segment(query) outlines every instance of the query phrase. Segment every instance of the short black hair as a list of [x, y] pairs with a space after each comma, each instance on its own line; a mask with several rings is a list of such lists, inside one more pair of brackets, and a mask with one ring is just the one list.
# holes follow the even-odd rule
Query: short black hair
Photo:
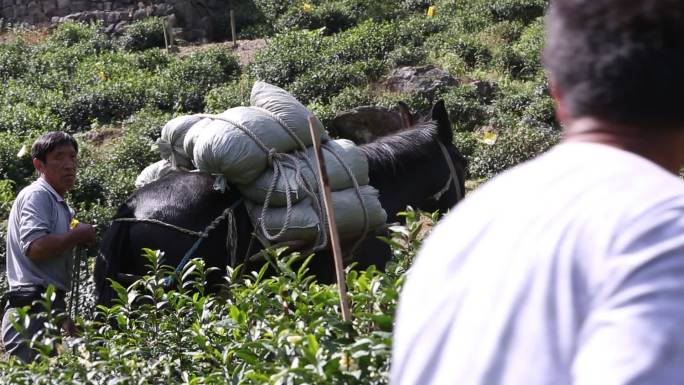
[[684, 0], [552, 0], [547, 15], [547, 38], [544, 55], [545, 65], [551, 80], [560, 90], [571, 117], [593, 116], [615, 123], [662, 128], [678, 126], [684, 123], [684, 106], [682, 95], [684, 86]]
[[61, 131], [53, 131], [42, 135], [33, 143], [31, 150], [32, 158], [45, 162], [48, 154], [60, 146], [65, 145], [72, 145], [78, 154], [78, 145], [73, 136], [68, 133]]

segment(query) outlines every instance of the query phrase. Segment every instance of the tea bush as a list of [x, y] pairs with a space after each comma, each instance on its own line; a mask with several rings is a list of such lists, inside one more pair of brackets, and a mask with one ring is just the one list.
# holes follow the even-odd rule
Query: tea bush
[[483, 144], [479, 145], [469, 162], [469, 171], [471, 176], [489, 178], [509, 168], [534, 157], [546, 151], [560, 141], [560, 133], [556, 130], [527, 126], [522, 124], [517, 127], [513, 127], [500, 132], [496, 141], [493, 145]]
[[[352, 322], [347, 324], [341, 320], [338, 296], [334, 285], [320, 285], [307, 272], [306, 263], [296, 271], [291, 265], [300, 255], [285, 255], [278, 251], [269, 254], [269, 262], [280, 273], [269, 277], [263, 272], [243, 272], [239, 269], [227, 269], [226, 290], [218, 295], [204, 293], [206, 273], [202, 260], [192, 260], [183, 270], [174, 291], [163, 291], [161, 281], [170, 274], [169, 268], [158, 265], [163, 255], [147, 250], [152, 273], [127, 289], [114, 284], [117, 299], [115, 306], [98, 308], [99, 318], [78, 320], [81, 336], [75, 339], [61, 336], [55, 327], [50, 327], [45, 335], [34, 340], [33, 346], [41, 350], [37, 362], [31, 365], [23, 365], [13, 359], [0, 362], [0, 381], [16, 384], [89, 382], [100, 383], [224, 383], [247, 384], [277, 383], [387, 384], [390, 362], [392, 321], [405, 273], [424, 236], [423, 226], [434, 224], [436, 215], [422, 216], [409, 210], [406, 228], [397, 227], [388, 241], [397, 257], [383, 273], [374, 268], [363, 271], [347, 271], [347, 283]], [[51, 359], [47, 346], [56, 342], [62, 354]], [[52, 322], [58, 318], [54, 312], [45, 316]]]
[[157, 17], [151, 17], [140, 21], [133, 23], [126, 28], [117, 42], [118, 46], [127, 51], [142, 51], [150, 48], [159, 47], [165, 47], [164, 27], [163, 20]]
[[291, 83], [300, 75], [310, 70], [322, 67], [325, 59], [320, 53], [324, 46], [324, 37], [317, 32], [303, 31], [296, 31], [275, 36], [267, 46], [257, 54], [250, 66], [251, 74], [257, 79], [282, 87]]
[[219, 113], [231, 108], [239, 106], [248, 106], [250, 102], [250, 97], [253, 81], [247, 77], [245, 77], [228, 84], [213, 89], [206, 95], [206, 111], [213, 113]]

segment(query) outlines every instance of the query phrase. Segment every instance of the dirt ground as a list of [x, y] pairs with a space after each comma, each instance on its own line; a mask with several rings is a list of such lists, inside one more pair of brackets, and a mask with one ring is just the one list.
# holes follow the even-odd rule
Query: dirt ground
[[182, 57], [191, 53], [200, 51], [216, 47], [220, 47], [233, 48], [239, 59], [240, 65], [244, 67], [249, 64], [257, 52], [266, 46], [266, 39], [255, 39], [253, 40], [237, 40], [237, 46], [233, 47], [232, 41], [197, 45], [180, 46], [178, 54]]

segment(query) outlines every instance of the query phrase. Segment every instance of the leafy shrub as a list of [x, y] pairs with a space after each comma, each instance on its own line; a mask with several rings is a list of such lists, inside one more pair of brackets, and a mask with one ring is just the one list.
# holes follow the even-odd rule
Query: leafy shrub
[[302, 31], [296, 31], [275, 36], [268, 45], [257, 54], [251, 64], [251, 74], [257, 79], [282, 87], [293, 82], [299, 76], [309, 70], [322, 67], [324, 59], [320, 54], [323, 46], [323, 36], [316, 32]]
[[17, 78], [22, 77], [25, 73], [29, 71], [31, 57], [35, 55], [34, 48], [30, 46], [20, 39], [11, 43], [0, 44], [0, 80], [6, 80], [12, 78]]
[[419, 47], [423, 46], [427, 38], [443, 32], [447, 30], [449, 23], [443, 19], [439, 18], [427, 18], [422, 14], [407, 18], [409, 19], [406, 20], [399, 21], [394, 23], [397, 29], [397, 41], [406, 46]]
[[497, 54], [494, 60], [496, 64], [506, 72], [510, 73], [514, 78], [531, 79], [537, 77], [542, 70], [541, 59], [541, 53], [544, 42], [544, 28], [542, 19], [539, 19], [524, 30], [520, 38], [514, 45], [503, 47]]
[[[31, 136], [18, 135], [10, 131], [0, 131], [0, 179], [13, 181], [16, 188], [22, 188], [30, 183], [31, 179], [34, 174], [34, 169], [30, 155], [30, 148], [33, 141]], [[24, 150], [25, 155], [20, 157], [18, 155], [24, 146], [27, 146]]]
[[80, 152], [81, 166], [75, 187], [70, 193], [71, 198], [77, 203], [88, 202], [99, 202], [107, 207], [116, 207], [128, 197], [135, 190], [134, 181], [141, 169], [123, 168], [119, 167], [122, 162], [126, 165], [125, 161], [121, 161], [120, 157], [107, 156], [102, 158], [98, 157], [94, 154], [92, 149], [88, 150], [85, 146]]
[[145, 102], [145, 93], [144, 84], [137, 79], [131, 79], [127, 82], [117, 81], [106, 82], [87, 87], [57, 108], [57, 112], [66, 124], [76, 130], [82, 130], [89, 127], [93, 121], [104, 123], [122, 119], [130, 115], [144, 106]]
[[164, 50], [156, 48], [152, 48], [130, 56], [130, 61], [134, 64], [136, 68], [144, 70], [155, 71], [155, 72], [167, 66], [172, 60], [173, 55], [170, 55]]
[[123, 123], [123, 128], [126, 136], [134, 136], [141, 140], [146, 139], [151, 140], [155, 140], [160, 137], [162, 128], [167, 122], [173, 118], [172, 114], [160, 110], [152, 107], [147, 107], [128, 117]]
[[480, 103], [480, 97], [472, 85], [462, 85], [457, 87], [451, 87], [447, 92], [440, 94], [440, 98], [444, 99], [452, 123], [460, 130], [471, 131], [486, 124], [489, 116], [487, 107]]
[[528, 23], [535, 19], [544, 15], [548, 2], [545, 0], [496, 0], [488, 3], [488, 7], [494, 21], [519, 20], [525, 23]]
[[325, 33], [334, 33], [349, 28], [355, 24], [356, 20], [347, 12], [342, 3], [334, 2], [327, 2], [320, 5], [313, 6], [309, 4], [305, 6], [291, 7], [282, 15], [278, 19], [275, 25], [277, 31], [285, 31], [301, 29], [314, 29], [325, 28]]
[[373, 59], [385, 59], [387, 54], [397, 45], [397, 26], [393, 23], [380, 23], [370, 20], [364, 22], [353, 28], [344, 32], [331, 37], [327, 49], [327, 54], [331, 55], [329, 61], [332, 63], [348, 63]]
[[366, 78], [365, 74], [355, 65], [342, 65], [338, 64], [325, 66], [317, 70], [308, 72], [300, 77], [291, 85], [290, 90], [294, 96], [304, 103], [317, 99], [327, 102], [331, 96], [337, 93], [348, 86], [360, 85], [364, 83]]
[[457, 131], [454, 132], [453, 141], [454, 145], [461, 153], [464, 157], [468, 159], [472, 159], [476, 154], [479, 148], [482, 144], [478, 140], [475, 133], [469, 132]]
[[396, 107], [401, 100], [409, 106], [410, 110], [420, 115], [425, 115], [430, 112], [432, 105], [426, 97], [420, 93], [416, 92], [385, 92], [378, 94], [375, 98], [375, 104], [390, 109], [392, 109]]
[[0, 218], [7, 218], [10, 212], [11, 206], [15, 196], [15, 188], [16, 184], [13, 180], [7, 179], [0, 179]]
[[127, 27], [117, 42], [120, 47], [127, 51], [142, 51], [150, 48], [159, 47], [165, 47], [164, 27], [163, 20], [158, 17], [150, 17], [133, 23]]
[[211, 89], [231, 81], [239, 75], [239, 65], [232, 51], [226, 49], [216, 48], [204, 51], [196, 52], [181, 59], [172, 61], [157, 77], [152, 80], [147, 92], [149, 103], [162, 110], [169, 111], [200, 112], [205, 109], [205, 96]]
[[92, 23], [88, 24], [71, 22], [67, 22], [58, 25], [54, 32], [48, 38], [46, 46], [53, 49], [58, 48], [64, 48], [75, 47], [87, 52], [94, 53], [98, 53], [104, 50], [108, 50], [112, 48], [112, 43], [108, 36], [104, 33], [101, 23]]
[[219, 113], [231, 108], [239, 106], [249, 106], [250, 102], [250, 94], [253, 83], [252, 79], [244, 78], [222, 86], [213, 89], [206, 95], [206, 110], [211, 113]]
[[522, 162], [530, 159], [544, 152], [557, 143], [560, 139], [560, 135], [557, 131], [537, 128], [523, 125], [501, 131], [494, 145], [481, 145], [470, 160], [469, 167], [469, 171], [472, 176], [489, 178], [505, 170]]
[[414, 47], [410, 47], [402, 45], [396, 48], [387, 55], [388, 65], [390, 68], [394, 68], [404, 66], [415, 66], [423, 63], [427, 56], [425, 49]]
[[45, 108], [41, 107], [33, 106], [22, 101], [14, 104], [5, 104], [0, 107], [0, 131], [7, 131], [12, 132], [16, 135], [24, 135], [36, 131], [50, 131], [62, 129], [63, 124], [58, 117]]

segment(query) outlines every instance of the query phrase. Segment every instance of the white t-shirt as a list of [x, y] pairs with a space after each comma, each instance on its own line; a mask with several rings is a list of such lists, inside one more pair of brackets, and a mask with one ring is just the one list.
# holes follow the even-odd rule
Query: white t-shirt
[[584, 143], [561, 144], [544, 155], [500, 175], [469, 196], [438, 225], [424, 245], [408, 275], [397, 314], [392, 362], [391, 385], [457, 384], [462, 385], [551, 385], [684, 384], [684, 182], [643, 157], [603, 145]]

